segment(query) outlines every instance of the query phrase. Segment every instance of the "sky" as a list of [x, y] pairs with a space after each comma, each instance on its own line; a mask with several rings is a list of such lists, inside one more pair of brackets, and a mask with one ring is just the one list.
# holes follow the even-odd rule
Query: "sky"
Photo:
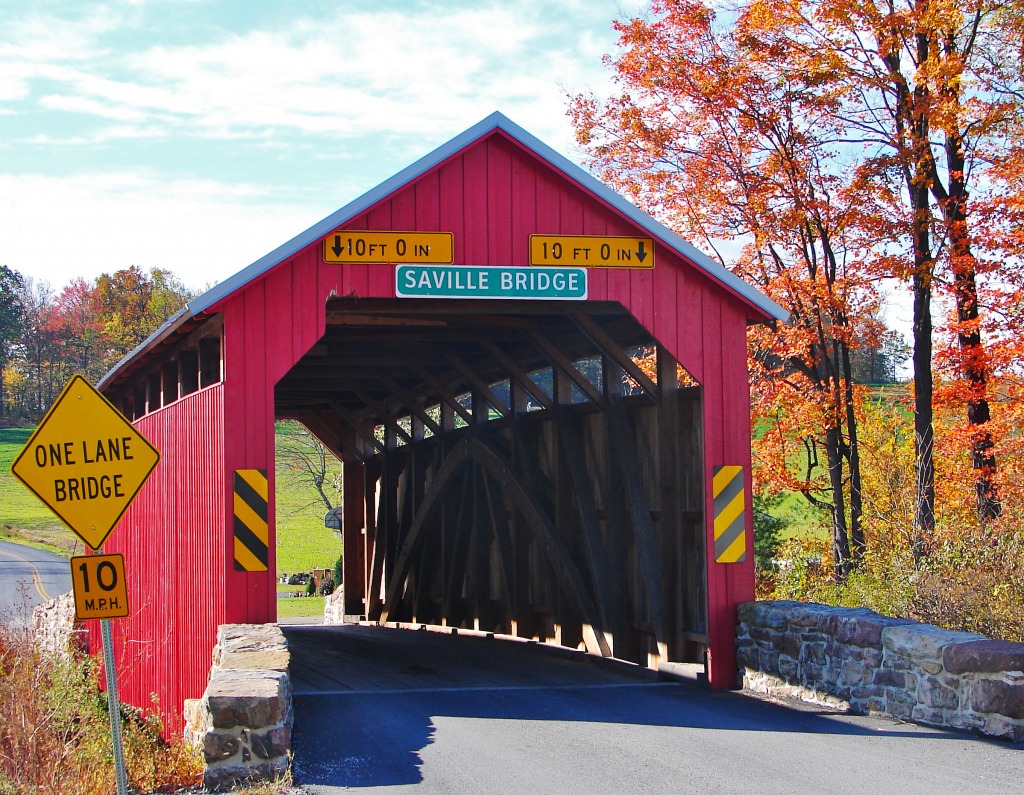
[[601, 56], [615, 52], [617, 36], [611, 21], [642, 11], [643, 0], [208, 0], [126, 0], [106, 3], [77, 0], [0, 0], [0, 262], [57, 290], [78, 276], [88, 279], [134, 265], [170, 269], [192, 289], [203, 289], [227, 278], [497, 110], [573, 161], [581, 162], [568, 117], [566, 94], [588, 91], [606, 95], [613, 89]]

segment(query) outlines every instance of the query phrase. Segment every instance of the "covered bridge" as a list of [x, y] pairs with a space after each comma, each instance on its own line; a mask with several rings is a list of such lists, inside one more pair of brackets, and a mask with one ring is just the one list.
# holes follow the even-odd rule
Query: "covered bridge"
[[555, 642], [656, 667], [665, 661], [705, 663], [713, 688], [735, 684], [734, 607], [754, 595], [750, 486], [750, 437], [745, 328], [786, 317], [777, 305], [500, 114], [496, 113], [192, 302], [105, 377], [99, 387], [161, 452], [162, 461], [105, 547], [125, 555], [133, 615], [114, 624], [123, 698], [143, 706], [154, 692], [176, 732], [183, 700], [202, 695], [218, 624], [275, 621], [274, 420], [298, 419], [342, 460], [345, 612], [355, 618], [466, 627]]

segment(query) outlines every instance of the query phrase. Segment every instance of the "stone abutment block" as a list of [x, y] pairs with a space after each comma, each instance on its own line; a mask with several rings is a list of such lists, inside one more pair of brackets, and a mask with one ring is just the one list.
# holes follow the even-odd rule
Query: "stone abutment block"
[[186, 739], [201, 750], [205, 762], [204, 785], [208, 790], [219, 790], [254, 781], [272, 781], [284, 775], [289, 766], [293, 720], [291, 684], [287, 670], [290, 656], [284, 636], [278, 625], [223, 625], [219, 628], [208, 685], [202, 698], [187, 701], [184, 707]]

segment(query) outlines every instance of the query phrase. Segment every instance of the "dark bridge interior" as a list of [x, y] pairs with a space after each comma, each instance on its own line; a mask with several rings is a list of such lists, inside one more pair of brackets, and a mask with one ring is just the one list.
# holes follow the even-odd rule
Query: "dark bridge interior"
[[344, 462], [343, 509], [346, 613], [378, 621], [440, 624], [535, 638], [655, 666], [658, 660], [702, 662], [707, 640], [699, 386], [626, 310], [612, 302], [477, 302], [335, 298], [328, 301], [325, 336], [275, 386], [276, 416], [299, 420]]

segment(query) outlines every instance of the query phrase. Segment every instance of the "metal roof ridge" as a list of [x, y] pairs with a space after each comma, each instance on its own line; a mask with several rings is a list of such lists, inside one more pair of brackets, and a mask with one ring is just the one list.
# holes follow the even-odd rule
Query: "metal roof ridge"
[[499, 129], [553, 167], [691, 261], [711, 277], [771, 317], [784, 321], [788, 319], [788, 312], [753, 286], [714, 260], [606, 185], [580, 166], [513, 122], [498, 110], [477, 123], [259, 259], [190, 301], [132, 352], [115, 365], [99, 382], [100, 387], [108, 382], [137, 354], [151, 347], [189, 319], [206, 311], [212, 306], [344, 223], [440, 164], [492, 130]]
[[512, 121], [498, 110], [482, 120], [258, 260], [187, 304], [192, 314], [198, 314], [307, 246], [438, 165], [493, 129], [500, 129], [571, 179], [581, 185], [667, 245], [676, 250], [715, 279], [772, 317], [784, 321], [788, 319], [788, 312], [753, 286], [713, 259], [603, 183], [583, 168], [555, 150]]
[[501, 113], [495, 112], [431, 152], [425, 155], [400, 171], [245, 268], [191, 301], [187, 304], [194, 315], [203, 312], [215, 303], [341, 225], [433, 168], [494, 128], [502, 126], [501, 120], [511, 124]]

